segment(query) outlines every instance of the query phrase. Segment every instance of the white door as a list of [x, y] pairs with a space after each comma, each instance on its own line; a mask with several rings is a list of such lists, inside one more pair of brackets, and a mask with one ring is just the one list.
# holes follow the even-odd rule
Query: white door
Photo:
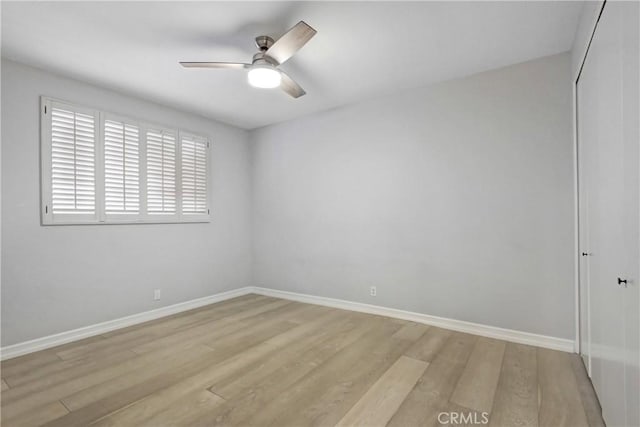
[[587, 162], [585, 169], [588, 197], [587, 201], [588, 253], [587, 261], [589, 296], [591, 378], [601, 402], [604, 417], [608, 425], [625, 425], [624, 387], [624, 363], [620, 355], [624, 353], [624, 314], [622, 310], [623, 295], [617, 279], [621, 266], [620, 261], [624, 255], [622, 244], [623, 161], [622, 126], [622, 97], [618, 87], [621, 83], [621, 59], [620, 50], [616, 45], [616, 29], [611, 23], [612, 14], [608, 4], [604, 10], [594, 36], [578, 83], [579, 121], [587, 129], [579, 135], [579, 145], [586, 154]]
[[621, 274], [627, 282], [624, 294], [625, 332], [625, 388], [626, 426], [640, 426], [640, 172], [640, 104], [640, 2], [611, 3], [611, 13], [615, 14], [622, 41], [622, 78], [624, 159], [624, 205], [623, 213], [624, 245], [627, 249]]
[[638, 322], [639, 297], [638, 290], [638, 228], [640, 221], [638, 210], [639, 191], [638, 174], [638, 80], [640, 76], [638, 66], [638, 2], [608, 2], [605, 6], [591, 44], [577, 85], [580, 221], [580, 250], [589, 256], [581, 256], [580, 277], [581, 305], [581, 325], [587, 329], [581, 331], [582, 352], [590, 364], [590, 374], [603, 410], [603, 417], [608, 425], [638, 425], [639, 388], [638, 345], [640, 330]]

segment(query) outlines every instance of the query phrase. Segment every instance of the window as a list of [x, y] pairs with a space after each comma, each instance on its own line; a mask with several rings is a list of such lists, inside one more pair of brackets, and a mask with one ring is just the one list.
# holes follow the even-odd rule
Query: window
[[42, 102], [41, 142], [42, 156], [42, 224], [77, 224], [175, 222], [209, 222], [208, 190], [209, 172], [209, 140], [204, 136], [172, 128], [153, 125], [43, 97]]

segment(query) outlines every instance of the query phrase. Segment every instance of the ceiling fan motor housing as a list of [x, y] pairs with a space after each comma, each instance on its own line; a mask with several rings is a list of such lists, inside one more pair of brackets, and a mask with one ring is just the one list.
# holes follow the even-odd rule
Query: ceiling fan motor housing
[[258, 48], [263, 52], [267, 50], [274, 44], [274, 40], [271, 37], [267, 36], [259, 36], [255, 38], [255, 42]]

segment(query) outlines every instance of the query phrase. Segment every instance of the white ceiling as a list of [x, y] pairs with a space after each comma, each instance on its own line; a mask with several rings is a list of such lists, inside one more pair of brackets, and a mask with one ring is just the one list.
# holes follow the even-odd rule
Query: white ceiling
[[[15, 60], [250, 129], [373, 97], [570, 50], [582, 5], [576, 1], [464, 2], [177, 2], [2, 2], [2, 55]], [[226, 61], [249, 62], [256, 50], [252, 39], [261, 33], [277, 37], [300, 20], [305, 20], [319, 32], [302, 50], [282, 67], [307, 90], [307, 95], [296, 100], [277, 90], [261, 90], [247, 86], [245, 71], [181, 69], [177, 61]]]

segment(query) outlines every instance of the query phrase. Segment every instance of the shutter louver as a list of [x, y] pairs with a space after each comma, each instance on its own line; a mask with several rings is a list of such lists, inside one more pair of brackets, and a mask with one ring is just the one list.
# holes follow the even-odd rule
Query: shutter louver
[[139, 210], [139, 130], [137, 126], [118, 121], [104, 120], [104, 154], [105, 192], [105, 209], [107, 214], [137, 214]]
[[95, 214], [96, 189], [95, 184], [95, 117], [61, 108], [55, 107], [51, 109], [51, 201], [53, 214]]
[[207, 153], [208, 143], [206, 138], [193, 135], [183, 135], [181, 139], [181, 163], [182, 169], [181, 173], [182, 189], [182, 210], [183, 214], [207, 214]]
[[174, 133], [168, 131], [149, 129], [146, 134], [147, 156], [147, 212], [152, 215], [163, 214], [176, 214], [176, 138]]

